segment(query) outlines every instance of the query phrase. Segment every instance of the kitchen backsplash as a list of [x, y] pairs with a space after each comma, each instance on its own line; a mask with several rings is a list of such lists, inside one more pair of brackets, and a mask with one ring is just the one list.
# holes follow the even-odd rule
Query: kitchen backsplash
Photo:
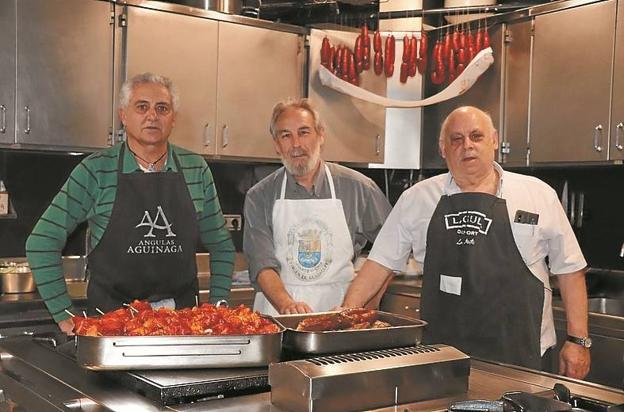
[[[568, 184], [568, 194], [570, 205], [573, 192], [577, 207], [582, 192], [584, 200], [583, 223], [575, 231], [590, 266], [613, 269], [624, 269], [624, 259], [618, 256], [624, 239], [624, 224], [622, 218], [624, 211], [624, 166], [603, 166], [594, 167], [520, 169], [516, 172], [537, 176], [552, 185], [560, 197], [566, 180]], [[43, 152], [34, 152], [19, 150], [0, 150], [0, 177], [5, 183], [17, 215], [16, 219], [0, 219], [0, 257], [24, 256], [24, 243], [37, 220], [64, 182], [71, 171], [85, 155], [73, 156], [65, 153]], [[214, 176], [223, 211], [227, 214], [242, 214], [245, 193], [254, 184], [277, 168], [279, 164], [247, 163], [208, 160]], [[419, 180], [440, 172], [399, 170], [357, 169], [373, 179], [390, 198], [391, 203], [395, 203], [402, 191]], [[84, 234], [87, 226], [83, 224], [71, 235], [64, 253], [66, 255], [84, 255]], [[242, 250], [242, 231], [231, 232], [237, 250]]]

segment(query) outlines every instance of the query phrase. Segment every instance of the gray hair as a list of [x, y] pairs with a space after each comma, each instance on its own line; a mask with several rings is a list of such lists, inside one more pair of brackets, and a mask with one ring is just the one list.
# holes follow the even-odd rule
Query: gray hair
[[144, 73], [138, 74], [124, 82], [121, 88], [119, 98], [119, 104], [121, 108], [127, 108], [130, 102], [130, 99], [135, 86], [147, 83], [158, 84], [166, 88], [170, 94], [174, 113], [178, 111], [180, 104], [179, 94], [177, 88], [169, 78], [164, 76], [148, 72]]
[[324, 130], [324, 126], [317, 111], [316, 111], [307, 98], [303, 98], [297, 100], [289, 99], [279, 102], [273, 107], [273, 110], [269, 129], [272, 136], [276, 139], [276, 124], [278, 119], [284, 111], [291, 108], [304, 110], [308, 112], [312, 115], [316, 132], [321, 134]]
[[490, 132], [497, 132], [490, 114], [489, 113], [478, 108], [473, 106], [462, 106], [455, 109], [446, 117], [441, 126], [439, 137], [439, 141], [442, 142], [447, 134], [447, 130], [449, 122], [453, 115], [460, 111], [474, 110], [481, 114], [486, 120]]

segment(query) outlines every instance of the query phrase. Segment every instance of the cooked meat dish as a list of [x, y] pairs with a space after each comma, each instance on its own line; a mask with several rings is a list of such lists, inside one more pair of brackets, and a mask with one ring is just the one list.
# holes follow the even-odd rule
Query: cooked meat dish
[[375, 310], [359, 309], [348, 309], [341, 312], [325, 315], [308, 317], [299, 322], [296, 330], [312, 332], [345, 330], [368, 329], [384, 328], [391, 327], [389, 323], [378, 320], [378, 314]]

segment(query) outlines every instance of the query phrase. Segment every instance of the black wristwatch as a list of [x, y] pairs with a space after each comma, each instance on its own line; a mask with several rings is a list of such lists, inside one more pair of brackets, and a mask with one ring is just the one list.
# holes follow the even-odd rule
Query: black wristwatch
[[567, 341], [577, 344], [589, 349], [592, 345], [592, 339], [589, 337], [577, 337], [569, 335], [567, 337]]

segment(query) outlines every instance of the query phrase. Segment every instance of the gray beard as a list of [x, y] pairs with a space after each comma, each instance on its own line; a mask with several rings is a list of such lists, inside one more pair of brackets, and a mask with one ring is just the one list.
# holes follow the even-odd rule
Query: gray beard
[[306, 175], [312, 171], [317, 165], [320, 159], [320, 152], [312, 153], [308, 161], [302, 164], [295, 164], [291, 162], [282, 156], [281, 157], [282, 162], [288, 172], [293, 176], [298, 177]]

